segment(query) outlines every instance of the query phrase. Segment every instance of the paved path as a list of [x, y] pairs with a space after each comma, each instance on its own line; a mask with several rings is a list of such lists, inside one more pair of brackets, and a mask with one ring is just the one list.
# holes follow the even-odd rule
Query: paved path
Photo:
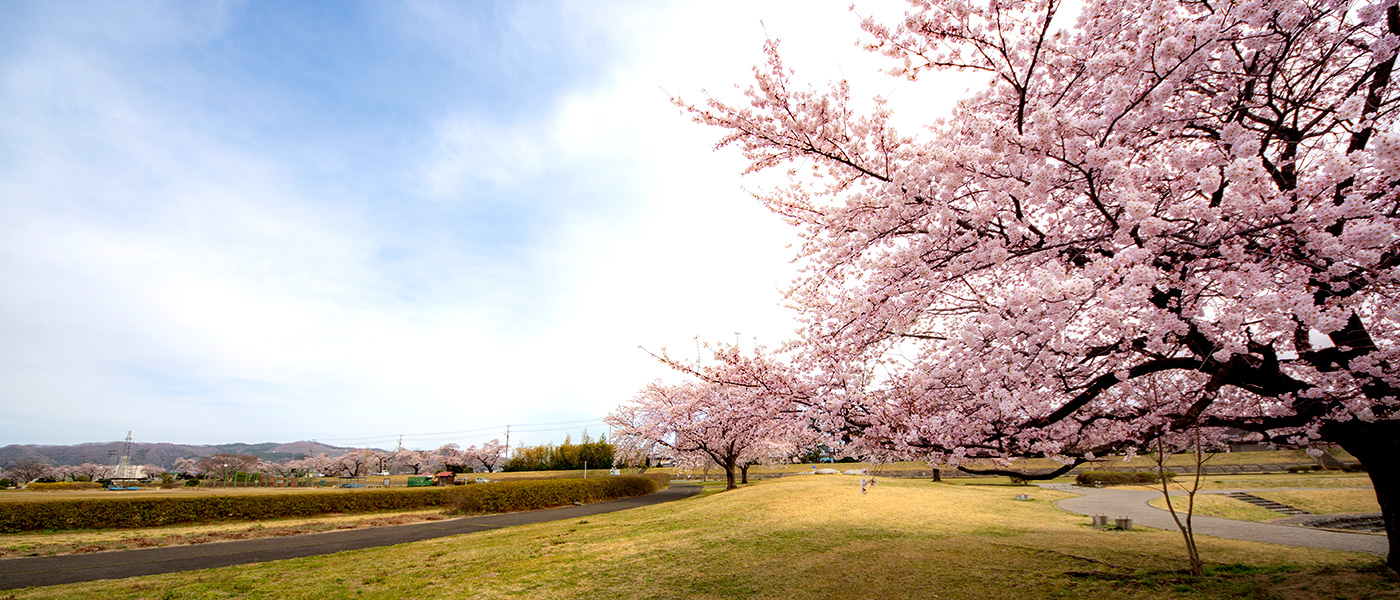
[[[1234, 539], [1316, 548], [1386, 555], [1389, 549], [1387, 537], [1383, 534], [1338, 532], [1306, 527], [1244, 521], [1195, 515], [1192, 520], [1194, 531], [1198, 534]], [[1041, 487], [1074, 493], [1081, 496], [1056, 501], [1054, 505], [1066, 511], [1084, 515], [1104, 515], [1110, 518], [1127, 517], [1133, 519], [1134, 524], [1174, 531], [1178, 530], [1169, 512], [1149, 506], [1148, 502], [1162, 495], [1156, 491], [1081, 487], [1070, 484], [1041, 484]]]
[[327, 554], [350, 550], [391, 545], [512, 526], [576, 518], [656, 504], [688, 497], [701, 492], [699, 485], [673, 484], [667, 489], [650, 495], [614, 501], [527, 512], [479, 516], [424, 523], [192, 545], [71, 555], [0, 560], [0, 590], [177, 572]]

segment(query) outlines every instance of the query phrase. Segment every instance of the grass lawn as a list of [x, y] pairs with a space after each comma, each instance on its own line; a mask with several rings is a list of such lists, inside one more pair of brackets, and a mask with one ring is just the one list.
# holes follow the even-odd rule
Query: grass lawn
[[[196, 572], [12, 591], [15, 598], [605, 598], [609, 599], [722, 598], [962, 599], [1075, 598], [1400, 598], [1400, 589], [1380, 573], [1376, 557], [1202, 537], [1202, 555], [1212, 566], [1212, 575], [1197, 579], [1180, 574], [1185, 554], [1177, 532], [1140, 529], [1128, 532], [1097, 530], [1049, 503], [1068, 494], [1034, 488], [937, 484], [925, 481], [885, 479], [867, 495], [860, 495], [856, 477], [788, 477], [671, 503], [583, 519], [490, 531], [393, 547]], [[1017, 493], [1030, 494], [1031, 502], [1013, 501]]]
[[1381, 512], [1374, 490], [1369, 489], [1363, 490], [1282, 490], [1253, 493], [1257, 496], [1317, 514], [1360, 513]]
[[[1195, 500], [1193, 514], [1199, 515], [1257, 522], [1261, 522], [1288, 516], [1243, 501], [1216, 494], [1198, 494]], [[1173, 506], [1177, 512], [1183, 514], [1186, 510], [1186, 497], [1173, 497]], [[1162, 510], [1168, 510], [1165, 500], [1159, 497], [1150, 501], [1149, 505]]]
[[[1223, 453], [1215, 454], [1207, 464], [1214, 466], [1252, 464], [1314, 464], [1314, 459], [1303, 450], [1277, 450], [1275, 451]], [[1129, 467], [1151, 467], [1156, 465], [1151, 455], [1140, 455], [1129, 459], [1122, 457], [1108, 457], [1104, 460], [1096, 463], [1095, 469], [1109, 469]], [[811, 471], [813, 464], [786, 464], [771, 466], [760, 465], [750, 468], [750, 474]], [[1047, 459], [1022, 459], [1013, 463], [1013, 468], [1033, 470], [1058, 468], [1059, 464]], [[929, 471], [928, 463], [915, 461], [884, 464], [878, 468], [884, 471]], [[814, 466], [818, 468], [833, 468], [843, 471], [849, 469], [860, 469], [869, 466], [861, 463], [823, 463]], [[1187, 454], [1179, 454], [1168, 457], [1168, 465], [1188, 466], [1193, 464], [1194, 456]], [[1355, 458], [1337, 449], [1333, 449], [1332, 454], [1345, 462], [1355, 462]], [[967, 466], [978, 468], [987, 468], [993, 466], [991, 462], [973, 461]], [[711, 476], [723, 477], [723, 470], [711, 469]], [[955, 467], [943, 466], [944, 472], [956, 471]], [[674, 472], [673, 468], [658, 469], [664, 472]]]
[[[1242, 490], [1276, 488], [1372, 488], [1373, 484], [1366, 473], [1350, 473], [1330, 471], [1324, 472], [1289, 474], [1234, 474], [1226, 475], [1212, 474], [1202, 475], [1201, 490]], [[1191, 476], [1180, 476], [1175, 480], [1186, 485], [1191, 485]], [[1153, 486], [1134, 486], [1142, 489], [1159, 490], [1160, 488]]]
[[[1284, 490], [1252, 492], [1256, 496], [1298, 508], [1316, 514], [1362, 513], [1381, 512], [1374, 491], [1370, 489], [1318, 489], [1314, 490]], [[1259, 522], [1282, 518], [1288, 516], [1242, 501], [1216, 494], [1199, 494], [1196, 498], [1195, 514]], [[1151, 506], [1165, 510], [1166, 506], [1164, 499], [1158, 498], [1150, 502]], [[1179, 512], [1184, 510], [1185, 498], [1174, 498], [1173, 503]]]

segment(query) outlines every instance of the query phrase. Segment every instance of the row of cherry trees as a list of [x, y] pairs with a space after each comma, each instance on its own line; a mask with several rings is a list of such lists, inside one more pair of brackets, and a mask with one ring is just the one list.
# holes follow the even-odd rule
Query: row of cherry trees
[[[91, 463], [85, 463], [78, 465], [66, 465], [54, 466], [30, 459], [14, 463], [2, 470], [4, 477], [14, 483], [20, 485], [43, 479], [52, 479], [56, 481], [75, 481], [79, 480], [94, 481], [110, 478], [116, 470], [116, 466]], [[156, 465], [149, 464], [137, 466], [140, 472], [147, 474], [160, 474], [166, 470]]]
[[[384, 452], [372, 449], [359, 449], [334, 457], [322, 454], [307, 458], [278, 462], [269, 461], [245, 454], [218, 454], [196, 458], [182, 458], [175, 461], [172, 471], [187, 478], [201, 477], [219, 480], [227, 480], [252, 474], [287, 477], [297, 474], [318, 473], [329, 476], [366, 476], [373, 473], [420, 474], [446, 469], [500, 471], [504, 461], [507, 447], [497, 439], [480, 445], [462, 448], [456, 444], [448, 444], [433, 450], [422, 451], [405, 449], [394, 452]], [[78, 465], [50, 466], [37, 461], [20, 461], [3, 470], [6, 477], [19, 484], [47, 478], [63, 481], [86, 479], [92, 481], [110, 478], [116, 469], [112, 466], [89, 463]], [[140, 472], [149, 476], [168, 471], [160, 465], [141, 465]]]
[[795, 419], [780, 418], [782, 399], [750, 387], [729, 385], [717, 380], [675, 384], [652, 382], [631, 402], [623, 405], [604, 420], [614, 427], [614, 443], [618, 448], [617, 462], [632, 465], [655, 458], [673, 461], [682, 468], [695, 468], [712, 464], [725, 470], [728, 490], [737, 487], [737, 482], [747, 483], [748, 468], [753, 465], [785, 462], [808, 447], [808, 442], [815, 439], [815, 431]]
[[[1400, 163], [1396, 86], [1392, 74], [1400, 41], [1400, 11], [1395, 0], [1089, 0], [1077, 20], [1065, 18], [1058, 0], [918, 1], [899, 23], [862, 22], [866, 48], [891, 59], [891, 72], [914, 84], [947, 70], [982, 74], [987, 85], [915, 132], [895, 130], [889, 105], [879, 99], [860, 111], [845, 81], [822, 90], [797, 86], [774, 41], [743, 102], [680, 103], [698, 121], [726, 131], [720, 145], [739, 147], [755, 170], [789, 168], [785, 184], [760, 196], [765, 204], [800, 230], [802, 275], [788, 294], [804, 322], [800, 336], [771, 355], [719, 347], [713, 361], [679, 365], [704, 382], [662, 393], [649, 388], [614, 418], [651, 443], [680, 445], [688, 415], [764, 416], [809, 426], [864, 453], [918, 454], [956, 464], [973, 457], [1008, 462], [1021, 457], [1051, 457], [1069, 468], [1096, 455], [1142, 448], [1169, 434], [1190, 431], [1213, 440], [1239, 430], [1281, 444], [1337, 443], [1359, 459], [1371, 474], [1391, 541], [1390, 566], [1400, 566]], [[664, 426], [628, 412], [663, 414], [675, 405]]]
[[[433, 450], [417, 450], [403, 449], [393, 452], [384, 452], [372, 449], [359, 449], [334, 457], [323, 453], [310, 457], [278, 463], [259, 462], [258, 466], [247, 470], [287, 476], [295, 472], [320, 473], [324, 475], [357, 477], [386, 472], [396, 474], [421, 474], [450, 469], [499, 471], [505, 458], [506, 446], [497, 439], [478, 446], [463, 448], [456, 444], [448, 444]], [[202, 460], [183, 459], [177, 462], [177, 470], [191, 474], [218, 474], [219, 460]], [[184, 471], [183, 467], [191, 467], [193, 471]]]

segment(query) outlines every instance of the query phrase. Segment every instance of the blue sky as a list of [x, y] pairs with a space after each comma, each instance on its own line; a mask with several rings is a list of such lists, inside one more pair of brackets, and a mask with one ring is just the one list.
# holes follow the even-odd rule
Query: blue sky
[[[750, 199], [737, 152], [711, 152], [719, 133], [692, 124], [669, 103], [669, 95], [738, 97], [732, 85], [746, 82], [765, 35], [782, 38], [790, 62], [820, 81], [861, 71], [870, 58], [854, 50], [857, 17], [838, 4], [533, 2], [391, 3], [162, 2], [104, 3], [6, 2], [0, 10], [0, 194], [0, 443], [67, 443], [121, 439], [198, 443], [319, 440], [388, 446], [402, 433], [411, 446], [485, 442], [507, 424], [565, 423], [511, 439], [537, 443], [588, 427], [652, 378], [672, 376], [638, 347], [692, 349], [696, 339], [756, 338], [775, 346], [796, 326], [779, 293], [791, 278], [794, 233]], [[890, 94], [890, 84], [871, 78], [871, 93]]]

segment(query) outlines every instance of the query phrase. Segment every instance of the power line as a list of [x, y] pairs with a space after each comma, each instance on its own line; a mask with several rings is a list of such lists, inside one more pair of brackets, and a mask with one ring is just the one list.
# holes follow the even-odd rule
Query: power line
[[511, 424], [465, 430], [427, 433], [411, 433], [354, 437], [328, 438], [316, 437], [315, 441], [336, 442], [357, 442], [361, 443], [378, 442], [390, 442], [401, 438], [410, 441], [425, 441], [439, 439], [445, 439], [445, 436], [456, 436], [493, 431], [503, 431], [509, 426], [514, 432], [533, 433], [542, 433], [566, 430], [578, 425], [595, 424], [603, 424], [603, 419], [599, 418], [541, 423]]

